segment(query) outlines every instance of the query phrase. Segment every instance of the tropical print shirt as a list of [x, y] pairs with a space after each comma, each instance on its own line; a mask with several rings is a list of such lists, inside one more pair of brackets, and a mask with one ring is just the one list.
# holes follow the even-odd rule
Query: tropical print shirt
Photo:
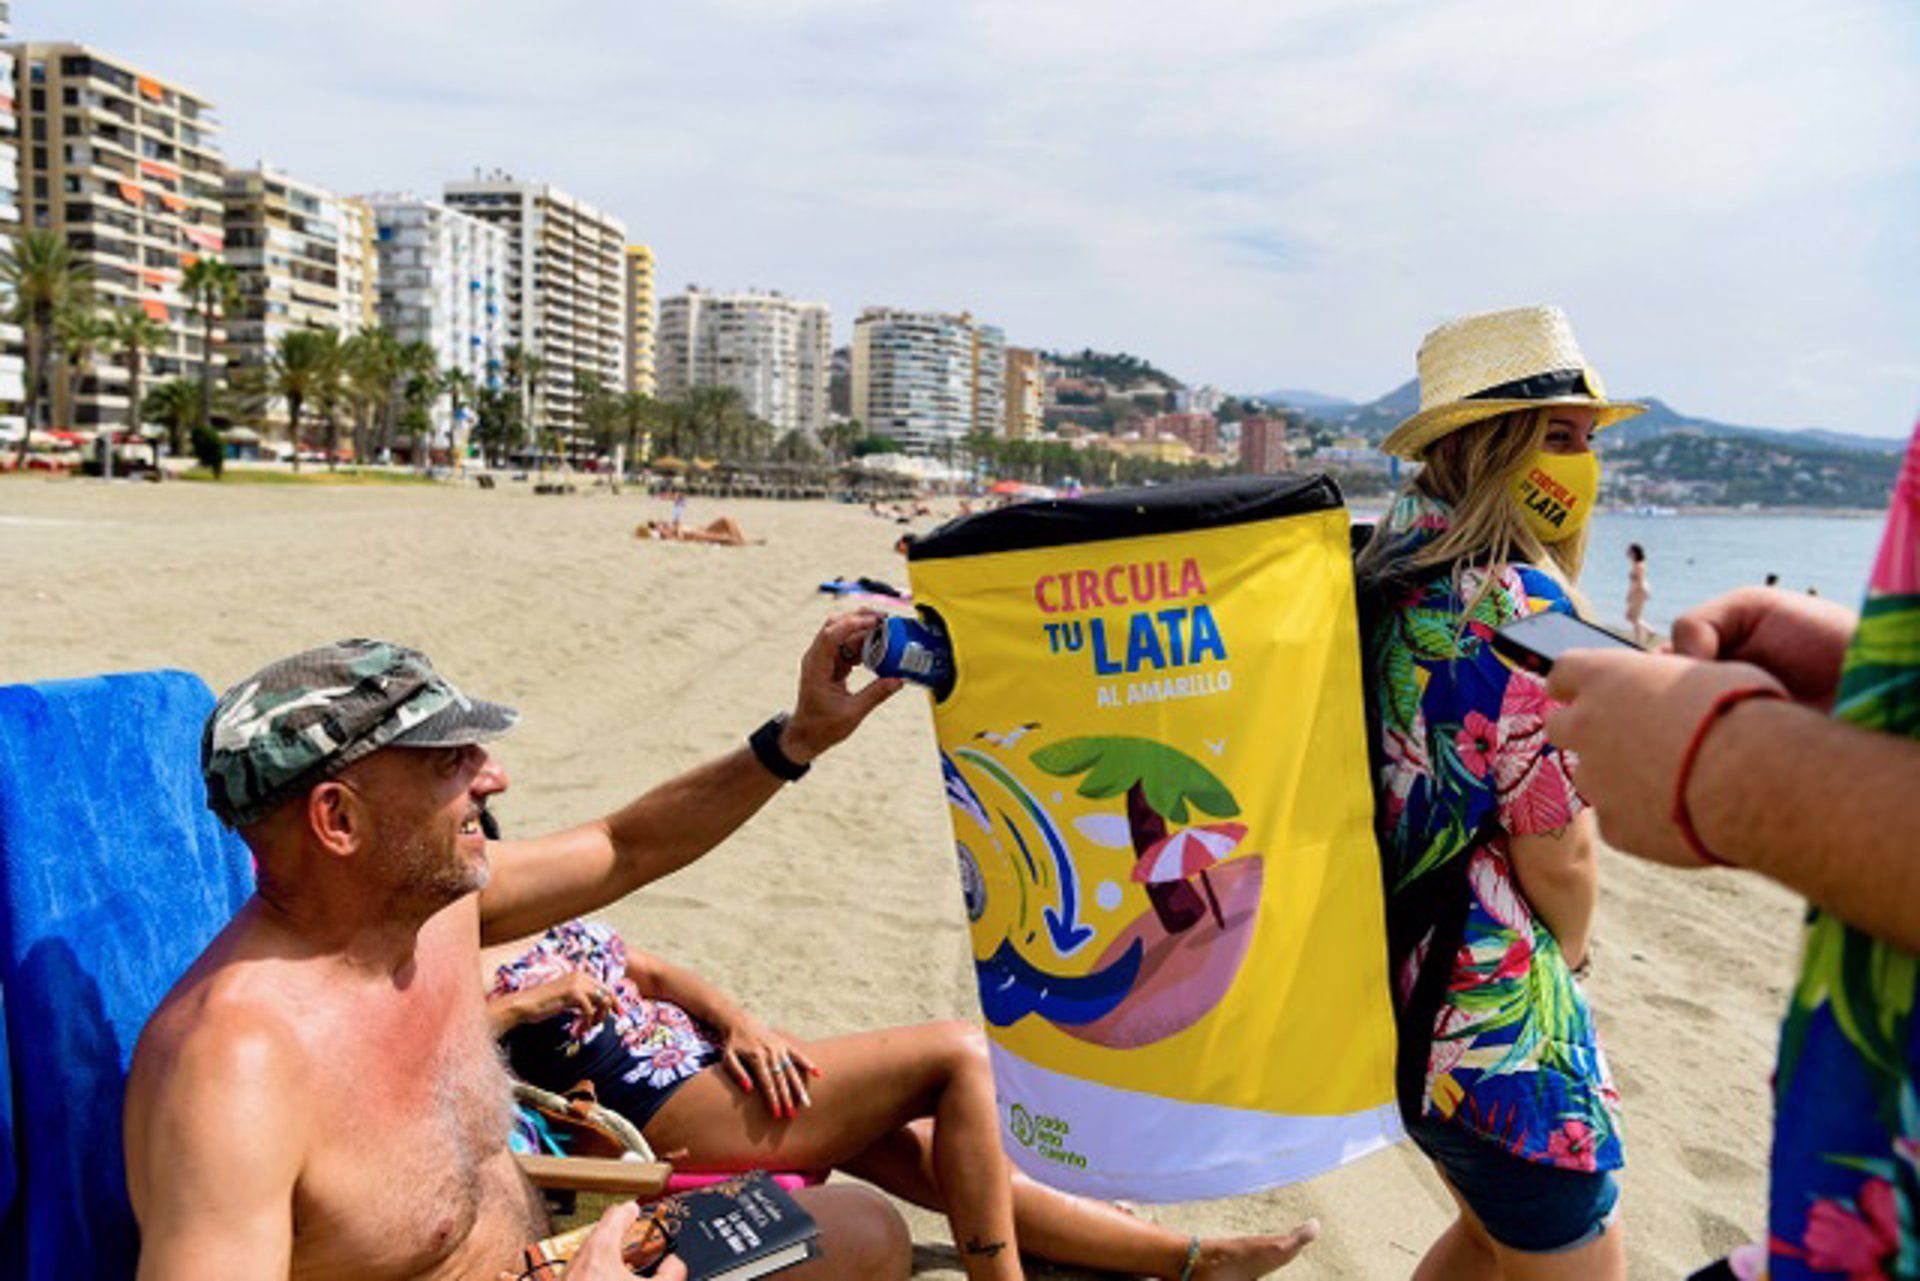
[[[1566, 827], [1585, 805], [1569, 778], [1568, 758], [1545, 739], [1544, 720], [1550, 704], [1541, 678], [1507, 663], [1488, 643], [1494, 631], [1517, 618], [1545, 610], [1575, 612], [1557, 580], [1529, 566], [1513, 564], [1488, 583], [1486, 571], [1437, 569], [1378, 619], [1369, 640], [1370, 690], [1381, 731], [1376, 773], [1381, 850], [1390, 900], [1410, 893], [1427, 877], [1465, 874], [1469, 887], [1464, 942], [1452, 958], [1430, 958], [1426, 942], [1417, 947], [1394, 980], [1402, 1004], [1427, 964], [1449, 964], [1452, 972], [1435, 1020], [1420, 1112], [1461, 1126], [1527, 1161], [1578, 1171], [1613, 1169], [1622, 1165], [1616, 1092], [1586, 1002], [1554, 937], [1520, 892], [1507, 847], [1509, 836], [1552, 833]], [[1396, 503], [1379, 536], [1425, 541], [1447, 528], [1447, 508], [1413, 496]]]
[[[1816, 1277], [1920, 1279], [1920, 1021], [1912, 1017], [1920, 990], [1920, 958], [1881, 943], [1816, 908], [1809, 913], [1801, 973], [1784, 1022], [1778, 1064], [1770, 1217], [1769, 1276], [1777, 1281]], [[1918, 425], [1900, 477], [1859, 625], [1845, 660], [1834, 715], [1862, 727], [1920, 738], [1920, 429]]]

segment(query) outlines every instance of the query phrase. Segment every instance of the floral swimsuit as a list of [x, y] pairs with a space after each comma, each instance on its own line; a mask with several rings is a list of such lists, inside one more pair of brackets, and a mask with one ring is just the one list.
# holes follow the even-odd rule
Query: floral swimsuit
[[642, 1128], [678, 1088], [718, 1058], [719, 1051], [711, 1032], [675, 1003], [644, 997], [626, 974], [627, 948], [617, 933], [603, 925], [571, 920], [544, 933], [526, 952], [497, 968], [489, 995], [500, 995], [531, 988], [580, 970], [612, 990], [617, 1008], [602, 1021], [590, 1025], [574, 1010], [511, 1029], [502, 1039], [513, 1072], [527, 1083], [561, 1093], [583, 1080], [592, 1080], [599, 1101]]

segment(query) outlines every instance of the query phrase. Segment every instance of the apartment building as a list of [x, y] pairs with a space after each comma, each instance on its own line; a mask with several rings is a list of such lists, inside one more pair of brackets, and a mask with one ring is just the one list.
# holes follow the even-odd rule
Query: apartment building
[[655, 285], [654, 256], [650, 246], [635, 244], [626, 246], [626, 283], [625, 312], [630, 326], [626, 351], [626, 385], [629, 390], [650, 396], [657, 392], [657, 374], [655, 344]]
[[[0, 56], [0, 225], [15, 227], [22, 221], [18, 203], [18, 155], [19, 117], [16, 106], [15, 65], [12, 56]], [[24, 335], [18, 326], [0, 321], [0, 437], [14, 436], [25, 430], [23, 411], [25, 392]], [[0, 43], [11, 36], [9, 5], [0, 0]]]
[[627, 231], [624, 222], [545, 182], [518, 180], [499, 172], [445, 185], [445, 204], [508, 233], [506, 312], [508, 340], [542, 363], [531, 401], [535, 428], [570, 432], [581, 426], [582, 380], [590, 375], [608, 389], [624, 386], [631, 331], [626, 305]]
[[[379, 322], [400, 342], [424, 342], [433, 349], [438, 369], [465, 371], [476, 389], [499, 386], [504, 375], [505, 349], [510, 339], [507, 316], [510, 245], [507, 231], [442, 205], [404, 193], [379, 193], [363, 198], [371, 219], [377, 258], [377, 311]], [[434, 438], [463, 450], [475, 417], [473, 405], [463, 404], [459, 421], [452, 419], [450, 397], [437, 402], [433, 410]]]
[[[22, 135], [19, 170], [21, 208], [26, 224], [63, 234], [90, 272], [95, 300], [108, 307], [139, 307], [168, 328], [167, 340], [147, 356], [146, 382], [197, 372], [202, 354], [200, 327], [181, 291], [182, 271], [203, 255], [219, 255], [224, 248], [222, 190], [226, 170], [215, 140], [217, 129], [210, 101], [173, 82], [82, 44], [29, 42], [11, 45]], [[95, 354], [75, 376], [56, 378], [52, 422], [80, 426], [123, 423], [128, 410], [126, 369], [114, 351]]]
[[943, 453], [960, 444], [972, 429], [997, 433], [1006, 411], [1004, 338], [996, 327], [977, 324], [971, 315], [877, 307], [864, 310], [853, 327], [853, 412], [870, 433], [891, 437], [909, 452], [924, 455]]
[[1031, 349], [1007, 348], [1005, 363], [1005, 403], [1002, 433], [1011, 440], [1038, 436], [1044, 428], [1045, 395], [1042, 364], [1039, 353]]
[[1287, 421], [1283, 415], [1244, 419], [1240, 425], [1240, 466], [1244, 473], [1273, 473], [1289, 470], [1291, 462], [1287, 446]]
[[777, 293], [711, 293], [695, 287], [662, 301], [659, 314], [658, 383], [662, 399], [682, 399], [694, 386], [728, 386], [740, 391], [749, 411], [783, 435], [796, 429], [816, 438], [827, 422], [830, 363], [830, 311], [824, 303], [796, 300]]
[[[371, 213], [363, 202], [345, 198], [265, 165], [246, 170], [228, 170], [223, 189], [225, 257], [238, 276], [239, 302], [226, 316], [224, 352], [231, 372], [263, 367], [282, 336], [297, 329], [333, 329], [346, 338], [376, 324]], [[274, 426], [286, 425], [285, 405], [271, 398], [263, 404], [263, 420]]]
[[1188, 412], [1177, 412], [1157, 415], [1142, 422], [1141, 432], [1143, 439], [1174, 439], [1184, 441], [1194, 453], [1203, 456], [1210, 456], [1216, 453], [1219, 447], [1218, 421], [1212, 413]]
[[1006, 394], [1006, 347], [1004, 331], [997, 326], [981, 324], [974, 327], [972, 407], [972, 433], [997, 437], [1004, 429]]

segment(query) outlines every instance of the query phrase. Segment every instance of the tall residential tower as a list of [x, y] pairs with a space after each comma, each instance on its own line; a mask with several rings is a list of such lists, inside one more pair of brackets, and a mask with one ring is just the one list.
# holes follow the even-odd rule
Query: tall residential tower
[[[380, 193], [364, 198], [371, 210], [378, 256], [378, 317], [399, 342], [424, 342], [433, 348], [437, 368], [465, 372], [475, 390], [501, 385], [508, 334], [506, 299], [510, 242], [506, 231], [442, 205], [397, 193]], [[471, 394], [465, 398], [459, 423], [452, 420], [450, 401], [440, 400], [433, 410], [436, 438], [462, 447], [474, 415]]]
[[629, 328], [626, 350], [627, 372], [626, 385], [629, 390], [653, 397], [657, 390], [657, 372], [655, 342], [655, 288], [654, 255], [649, 245], [630, 244], [626, 248], [626, 286], [625, 307]]
[[749, 411], [783, 435], [796, 429], [816, 438], [827, 422], [830, 349], [830, 313], [825, 303], [797, 301], [776, 293], [715, 294], [693, 288], [662, 301], [660, 308], [658, 355], [659, 395], [664, 399], [681, 399], [696, 386], [718, 385], [740, 391]]
[[[335, 329], [344, 339], [376, 323], [371, 214], [363, 202], [345, 198], [263, 165], [250, 170], [228, 170], [223, 191], [226, 258], [238, 275], [239, 303], [227, 314], [225, 351], [230, 371], [263, 367], [283, 335], [297, 329]], [[285, 425], [285, 406], [269, 401], [266, 417], [274, 425]]]
[[[224, 246], [221, 192], [226, 169], [215, 143], [211, 103], [186, 88], [81, 44], [30, 42], [11, 46], [23, 122], [20, 185], [26, 224], [63, 235], [89, 271], [95, 300], [109, 307], [139, 307], [168, 329], [167, 339], [146, 357], [148, 381], [195, 373], [202, 355], [201, 329], [180, 289], [183, 270], [202, 256], [220, 254]], [[52, 423], [82, 426], [123, 423], [128, 411], [127, 371], [115, 352], [98, 352], [74, 376], [56, 377]]]
[[610, 390], [624, 385], [631, 328], [625, 306], [627, 231], [622, 221], [545, 182], [520, 181], [500, 172], [445, 186], [448, 206], [498, 227], [508, 234], [507, 314], [508, 340], [541, 363], [533, 401], [534, 426], [568, 432], [581, 426], [582, 380], [590, 375]]
[[867, 308], [855, 323], [853, 349], [853, 412], [870, 434], [891, 437], [913, 454], [944, 453], [961, 444], [971, 431], [999, 434], [1005, 417], [1005, 339], [997, 327], [978, 324], [969, 313], [918, 312], [889, 308]]

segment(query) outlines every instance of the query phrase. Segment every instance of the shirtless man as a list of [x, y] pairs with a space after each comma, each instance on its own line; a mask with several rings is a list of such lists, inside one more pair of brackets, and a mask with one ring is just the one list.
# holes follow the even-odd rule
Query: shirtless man
[[[592, 911], [702, 856], [753, 815], [797, 768], [845, 737], [898, 686], [886, 681], [850, 691], [848, 661], [874, 616], [857, 613], [828, 621], [806, 654], [793, 716], [770, 722], [744, 747], [657, 787], [607, 818], [541, 839], [489, 845], [479, 828], [487, 797], [504, 786], [482, 743], [508, 730], [518, 714], [459, 694], [419, 653], [386, 642], [347, 641], [277, 661], [227, 692], [211, 715], [201, 750], [211, 809], [243, 836], [258, 861], [258, 890], [164, 1000], [140, 1038], [129, 1077], [125, 1136], [131, 1201], [142, 1232], [142, 1281], [195, 1277], [495, 1278], [547, 1231], [545, 1211], [509, 1153], [510, 1091], [490, 1040], [477, 973], [480, 947]], [[794, 1277], [905, 1277], [911, 1248], [900, 1216], [877, 1195], [854, 1188], [804, 1193], [823, 1229], [824, 1257]], [[569, 1276], [579, 1281], [627, 1275], [613, 1247], [631, 1212], [614, 1210]]]

